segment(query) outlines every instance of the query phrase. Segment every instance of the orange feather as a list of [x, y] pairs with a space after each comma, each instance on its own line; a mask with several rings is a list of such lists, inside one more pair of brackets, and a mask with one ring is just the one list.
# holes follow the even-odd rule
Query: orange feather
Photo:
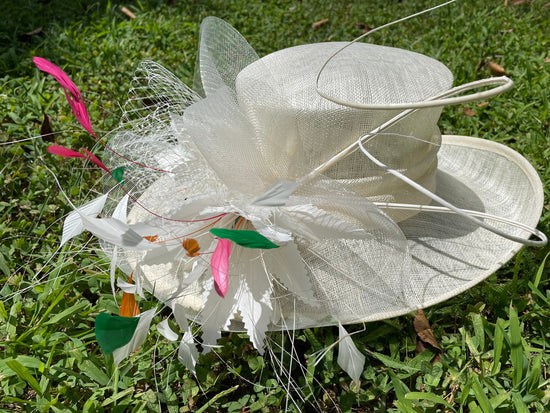
[[[140, 311], [137, 305], [135, 298], [135, 294], [123, 292], [123, 296], [121, 302], [119, 315], [125, 317], [134, 317], [140, 314]], [[128, 281], [130, 283], [132, 282], [133, 272]]]

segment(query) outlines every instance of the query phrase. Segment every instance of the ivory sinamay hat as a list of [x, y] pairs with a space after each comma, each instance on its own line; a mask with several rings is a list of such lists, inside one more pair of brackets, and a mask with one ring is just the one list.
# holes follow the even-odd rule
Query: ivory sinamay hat
[[[114, 264], [132, 277], [137, 286], [119, 283], [128, 292], [148, 290], [171, 308], [184, 333], [179, 358], [192, 369], [197, 357], [187, 320], [200, 324], [204, 349], [213, 347], [223, 330], [247, 331], [255, 348], [262, 351], [266, 331], [364, 322], [393, 317], [441, 302], [477, 284], [509, 260], [524, 245], [544, 244], [546, 236], [535, 230], [543, 205], [543, 187], [533, 167], [520, 154], [491, 140], [462, 136], [441, 136], [437, 123], [443, 105], [487, 97], [511, 86], [508, 78], [491, 79], [452, 89], [453, 75], [442, 63], [423, 55], [399, 49], [363, 43], [321, 43], [291, 47], [260, 58], [238, 32], [221, 19], [207, 18], [202, 25], [194, 91], [153, 61], [143, 63], [136, 74], [123, 126], [113, 134], [108, 145], [116, 152], [105, 164], [113, 168], [124, 167], [124, 191], [109, 191], [111, 200], [120, 200], [110, 222], [113, 232], [99, 228], [107, 219], [89, 218], [103, 208], [92, 203], [79, 209], [86, 228], [100, 237]], [[500, 84], [496, 89], [459, 97], [452, 96], [472, 87]], [[175, 338], [165, 323], [158, 329], [169, 338]], [[139, 318], [147, 327], [154, 313]], [[535, 234], [541, 241], [529, 240]]]

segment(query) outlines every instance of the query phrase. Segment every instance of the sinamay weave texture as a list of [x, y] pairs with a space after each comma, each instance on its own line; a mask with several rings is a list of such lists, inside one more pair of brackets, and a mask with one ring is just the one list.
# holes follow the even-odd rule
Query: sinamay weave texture
[[[323, 63], [346, 43], [336, 42], [295, 47], [276, 52], [245, 68], [237, 78], [237, 99], [240, 107], [255, 126], [255, 135], [269, 141], [280, 141], [281, 134], [286, 139], [285, 150], [295, 155], [295, 160], [313, 169], [356, 140], [360, 136], [373, 130], [395, 116], [399, 111], [360, 110], [343, 107], [320, 97], [313, 86], [316, 76]], [[448, 90], [452, 85], [452, 75], [444, 65], [428, 57], [412, 52], [369, 44], [356, 43], [343, 51], [323, 73], [320, 86], [330, 94], [342, 100], [374, 104], [416, 102]], [[434, 189], [434, 175], [437, 164], [436, 155], [440, 142], [440, 133], [436, 124], [441, 112], [441, 107], [420, 110], [388, 130], [369, 145], [369, 150], [379, 159], [430, 189]], [[326, 172], [327, 177], [340, 180], [342, 184], [373, 201], [426, 203], [425, 197], [417, 191], [411, 191], [407, 185], [388, 174], [358, 152], [339, 162]], [[266, 101], [274, 92], [281, 94], [281, 99]], [[392, 217], [402, 219], [404, 212], [391, 212]], [[398, 135], [410, 135], [413, 130], [415, 139], [405, 139]], [[277, 153], [267, 154], [268, 158], [277, 159]], [[274, 125], [270, 131], [266, 125]]]
[[[349, 109], [324, 100], [315, 92], [315, 78], [321, 66], [341, 45], [334, 43], [307, 45], [279, 51], [260, 59], [237, 31], [218, 19], [209, 18], [202, 25], [195, 93], [160, 66], [148, 61], [138, 68], [124, 126], [110, 140], [110, 146], [119, 154], [131, 156], [133, 160], [170, 173], [130, 166], [121, 157], [111, 157], [109, 167], [126, 165], [125, 186], [139, 202], [131, 205], [128, 220], [146, 236], [155, 236], [159, 246], [147, 252], [118, 249], [118, 266], [129, 275], [132, 271], [139, 290], [145, 288], [168, 305], [182, 304], [189, 319], [201, 324], [203, 342], [214, 346], [220, 330], [247, 330], [255, 345], [261, 344], [266, 329], [294, 328], [369, 321], [392, 317], [440, 302], [480, 282], [513, 256], [522, 246], [487, 231], [454, 214], [380, 209], [372, 201], [429, 204], [429, 199], [366, 159], [358, 150], [313, 179], [301, 181], [312, 170], [350, 144], [400, 112]], [[461, 208], [497, 215], [536, 227], [543, 203], [542, 185], [535, 171], [519, 154], [494, 142], [468, 137], [442, 136], [436, 124], [442, 108], [421, 109], [369, 141], [365, 146], [374, 156]], [[330, 63], [320, 80], [320, 87], [345, 100], [371, 103], [418, 102], [450, 89], [453, 77], [444, 65], [428, 57], [407, 51], [368, 44], [354, 44]], [[275, 249], [233, 248], [230, 259], [229, 288], [224, 299], [213, 290], [209, 259], [218, 242], [208, 230], [213, 227], [255, 230], [280, 246]], [[280, 206], [258, 206], [253, 202], [279, 180], [301, 183]], [[189, 257], [181, 245], [181, 239], [191, 236], [198, 241], [203, 255]], [[492, 221], [493, 225], [527, 238], [528, 233]]]

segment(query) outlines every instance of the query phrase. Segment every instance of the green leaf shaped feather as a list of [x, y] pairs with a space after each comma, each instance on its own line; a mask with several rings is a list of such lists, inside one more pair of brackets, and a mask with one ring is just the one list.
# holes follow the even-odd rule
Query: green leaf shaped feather
[[278, 248], [278, 246], [262, 235], [255, 231], [245, 230], [235, 230], [219, 228], [214, 228], [209, 231], [216, 237], [224, 239], [228, 239], [243, 247], [250, 248], [269, 249]]
[[124, 176], [125, 167], [123, 166], [121, 166], [111, 171], [113, 177], [114, 177], [122, 186], [124, 182], [123, 176]]
[[98, 314], [95, 320], [95, 332], [97, 341], [104, 353], [109, 354], [115, 350], [129, 343], [133, 336], [139, 321], [139, 317], [129, 317], [113, 316], [103, 312]]

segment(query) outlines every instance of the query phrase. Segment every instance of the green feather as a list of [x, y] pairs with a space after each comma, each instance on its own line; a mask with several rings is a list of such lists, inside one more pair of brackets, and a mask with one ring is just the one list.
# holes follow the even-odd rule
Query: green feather
[[98, 343], [105, 354], [109, 354], [130, 342], [138, 325], [139, 317], [129, 317], [113, 316], [103, 312], [98, 314], [95, 320], [95, 334]]
[[246, 230], [235, 230], [219, 228], [214, 228], [209, 231], [218, 238], [228, 239], [243, 247], [250, 248], [269, 249], [278, 248], [279, 246], [275, 244], [265, 237], [257, 232]]

